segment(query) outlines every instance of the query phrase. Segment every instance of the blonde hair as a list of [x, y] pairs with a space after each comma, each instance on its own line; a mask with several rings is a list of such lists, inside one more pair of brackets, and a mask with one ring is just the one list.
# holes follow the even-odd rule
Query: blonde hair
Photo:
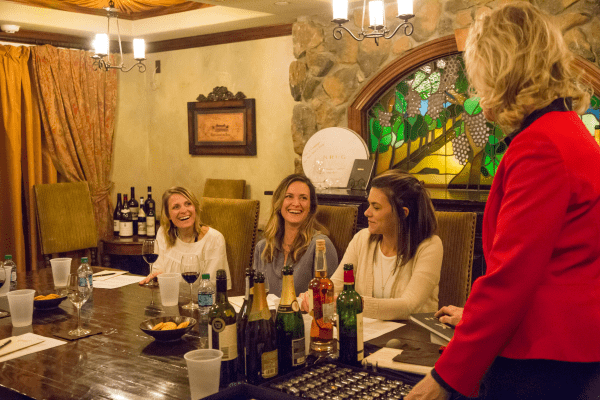
[[264, 237], [266, 240], [266, 245], [260, 257], [266, 262], [269, 263], [273, 262], [274, 257], [277, 252], [283, 252], [283, 242], [285, 230], [285, 222], [281, 213], [282, 206], [288, 187], [295, 182], [300, 182], [304, 183], [308, 186], [310, 194], [310, 205], [309, 214], [300, 227], [299, 233], [290, 247], [289, 257], [294, 264], [306, 251], [311, 241], [313, 235], [323, 228], [316, 220], [317, 199], [315, 188], [311, 181], [306, 176], [299, 174], [292, 174], [283, 179], [273, 194], [271, 214], [264, 230]]
[[545, 107], [557, 98], [571, 97], [573, 101], [573, 109], [581, 114], [588, 108], [591, 90], [580, 82], [580, 74], [573, 65], [574, 56], [568, 48], [558, 27], [551, 21], [549, 16], [531, 4], [524, 2], [516, 2], [507, 4], [479, 17], [471, 28], [466, 43], [464, 58], [470, 83], [480, 97], [480, 106], [493, 112], [496, 122], [507, 132], [511, 132], [519, 128], [523, 120], [532, 112]]
[[170, 219], [168, 202], [171, 196], [175, 194], [181, 195], [193, 203], [196, 213], [194, 227], [195, 235], [199, 236], [203, 225], [200, 220], [200, 205], [198, 200], [191, 191], [183, 187], [178, 187], [174, 186], [165, 191], [162, 197], [162, 208], [163, 206], [160, 222], [161, 226], [165, 232], [167, 247], [169, 248], [175, 245], [177, 237], [177, 228]]

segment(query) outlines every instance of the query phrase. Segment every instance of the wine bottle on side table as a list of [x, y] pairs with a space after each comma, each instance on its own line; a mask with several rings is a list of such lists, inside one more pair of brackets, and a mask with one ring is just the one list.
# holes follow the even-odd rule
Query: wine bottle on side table
[[283, 267], [282, 273], [283, 277], [282, 288], [282, 296], [277, 310], [276, 321], [276, 326], [279, 361], [279, 371], [281, 375], [304, 366], [306, 362], [305, 345], [305, 335], [304, 322], [296, 296], [294, 287], [293, 270], [292, 266], [288, 265]]
[[147, 231], [146, 222], [146, 214], [143, 206], [144, 202], [144, 201], [143, 197], [140, 197], [140, 205], [138, 215], [138, 236], [142, 237], [146, 236]]
[[122, 218], [122, 211], [121, 213], [122, 207], [121, 195], [119, 192], [117, 195], [117, 201], [115, 209], [113, 213], [113, 230], [114, 236], [119, 236], [120, 224], [120, 222]]
[[353, 264], [344, 264], [344, 287], [337, 299], [337, 309], [339, 360], [344, 363], [356, 366], [360, 365], [364, 356], [363, 327], [363, 303], [362, 298], [355, 289], [354, 272]]
[[135, 191], [134, 187], [131, 187], [131, 197], [128, 203], [128, 207], [130, 211], [133, 228], [133, 235], [137, 235], [138, 233], [138, 219], [139, 205], [136, 199], [135, 198]]
[[239, 356], [238, 359], [238, 376], [243, 380], [245, 380], [246, 372], [246, 357], [247, 353], [245, 347], [245, 332], [247, 325], [249, 313], [252, 307], [253, 300], [254, 276], [254, 272], [251, 268], [247, 268], [246, 270], [245, 285], [245, 295], [243, 303], [237, 318], [238, 351]]
[[237, 381], [237, 361], [238, 357], [237, 344], [236, 313], [232, 305], [229, 303], [227, 295], [227, 276], [225, 270], [217, 269], [216, 282], [217, 290], [215, 302], [208, 314], [211, 327], [209, 327], [209, 348], [221, 350], [223, 354], [221, 365], [220, 387], [226, 387], [231, 383]]
[[124, 193], [122, 216], [120, 223], [120, 228], [119, 237], [133, 237], [133, 223], [130, 211], [128, 207], [127, 195]]
[[268, 307], [264, 285], [265, 277], [263, 273], [259, 272], [255, 276], [254, 296], [250, 313], [248, 317], [245, 339], [245, 345], [247, 353], [246, 362], [247, 379], [249, 383], [256, 385], [263, 383], [268, 379], [278, 375], [278, 352], [275, 325]]
[[156, 237], [156, 222], [155, 203], [152, 197], [151, 192], [151, 188], [149, 185], [148, 190], [148, 197], [145, 203], [146, 223], [147, 237]]
[[327, 267], [325, 255], [326, 249], [325, 240], [319, 238], [316, 242], [316, 249], [314, 267], [314, 277], [309, 283], [308, 291], [310, 312], [313, 317], [310, 333], [310, 350], [321, 353], [328, 353], [332, 352], [334, 348], [333, 329], [333, 319], [335, 311], [334, 294], [333, 296], [334, 288], [332, 281], [327, 277]]

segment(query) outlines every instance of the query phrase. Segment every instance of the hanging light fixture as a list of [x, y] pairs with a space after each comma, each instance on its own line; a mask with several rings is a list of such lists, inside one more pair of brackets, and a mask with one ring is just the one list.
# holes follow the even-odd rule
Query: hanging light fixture
[[367, 38], [373, 38], [378, 46], [380, 38], [390, 39], [402, 28], [406, 36], [412, 35], [413, 31], [413, 24], [407, 20], [414, 18], [412, 0], [397, 0], [398, 4], [398, 13], [397, 18], [403, 21], [391, 34], [389, 29], [385, 26], [385, 5], [383, 0], [372, 0], [368, 1], [369, 15], [369, 23], [370, 32], [365, 31], [365, 17], [367, 5], [367, 0], [364, 0], [363, 7], [363, 13], [361, 31], [355, 36], [350, 30], [343, 26], [348, 21], [348, 0], [333, 0], [333, 22], [339, 24], [333, 30], [334, 39], [341, 40], [344, 30], [350, 34], [356, 41], [361, 41]]
[[[104, 8], [107, 12], [108, 22], [107, 34], [97, 34], [93, 43], [95, 55], [91, 56], [94, 60], [93, 65], [94, 70], [102, 70], [107, 71], [110, 69], [118, 69], [124, 72], [128, 72], [137, 65], [139, 72], [145, 72], [146, 67], [143, 62], [145, 59], [145, 44], [144, 39], [133, 39], [133, 48], [134, 58], [137, 62], [127, 69], [123, 63], [123, 56], [118, 17], [119, 10], [115, 8], [113, 0], [110, 0], [108, 7]], [[108, 59], [110, 52], [110, 19], [114, 17], [116, 19], [117, 25], [118, 40], [121, 60], [119, 65], [111, 65]]]

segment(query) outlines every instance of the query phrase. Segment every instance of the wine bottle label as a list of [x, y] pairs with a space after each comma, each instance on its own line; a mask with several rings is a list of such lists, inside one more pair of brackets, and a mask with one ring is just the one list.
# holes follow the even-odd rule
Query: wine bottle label
[[364, 357], [364, 353], [363, 330], [363, 314], [359, 312], [356, 316], [357, 324], [357, 361], [362, 361]]
[[130, 211], [133, 220], [137, 220], [138, 216], [139, 208], [137, 207], [130, 207]]
[[121, 221], [120, 224], [120, 236], [128, 237], [129, 236], [133, 236], [133, 222], [131, 221]]
[[150, 236], [155, 236], [156, 233], [155, 228], [155, 217], [153, 216], [147, 216], [146, 221], [146, 227], [147, 235]]
[[222, 361], [227, 361], [235, 359], [238, 355], [237, 350], [237, 331], [236, 322], [228, 326], [222, 318], [215, 318], [212, 322], [212, 329], [209, 329], [209, 348], [220, 349], [223, 353]]
[[334, 315], [335, 311], [335, 304], [336, 303], [333, 302], [329, 303], [323, 303], [322, 306], [323, 318], [323, 322], [327, 323], [331, 323], [333, 320]]
[[277, 310], [277, 313], [292, 313], [296, 312], [300, 310], [299, 304], [298, 304], [297, 300], [294, 300], [290, 306], [290, 304], [286, 305], [284, 305], [280, 303]]
[[147, 231], [147, 226], [145, 220], [138, 220], [138, 235], [141, 236], [145, 236]]
[[306, 359], [305, 352], [305, 337], [298, 339], [292, 339], [292, 366], [298, 366], [304, 364]]
[[275, 350], [268, 352], [263, 352], [261, 356], [261, 362], [262, 378], [267, 379], [276, 376], [278, 373], [278, 352], [276, 348]]
[[309, 293], [309, 297], [308, 301], [309, 305], [309, 312], [312, 312], [314, 308], [314, 295], [313, 290], [309, 290], [308, 293]]

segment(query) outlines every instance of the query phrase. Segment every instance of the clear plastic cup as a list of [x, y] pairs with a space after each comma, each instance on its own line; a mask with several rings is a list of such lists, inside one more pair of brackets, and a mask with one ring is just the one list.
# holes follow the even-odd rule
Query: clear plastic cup
[[201, 349], [188, 352], [184, 356], [187, 365], [191, 395], [191, 398], [194, 400], [206, 397], [212, 394], [217, 393], [219, 389], [221, 360], [223, 355], [222, 351], [214, 349]]
[[33, 289], [24, 289], [13, 291], [7, 293], [7, 296], [13, 327], [20, 327], [27, 326], [32, 324], [33, 306], [35, 290]]
[[160, 288], [161, 301], [163, 306], [174, 306], [178, 305], [179, 293], [179, 285], [182, 280], [180, 273], [163, 273], [158, 275], [159, 288]]
[[71, 258], [55, 258], [50, 260], [51, 265], [54, 284], [56, 288], [66, 288], [71, 268]]

